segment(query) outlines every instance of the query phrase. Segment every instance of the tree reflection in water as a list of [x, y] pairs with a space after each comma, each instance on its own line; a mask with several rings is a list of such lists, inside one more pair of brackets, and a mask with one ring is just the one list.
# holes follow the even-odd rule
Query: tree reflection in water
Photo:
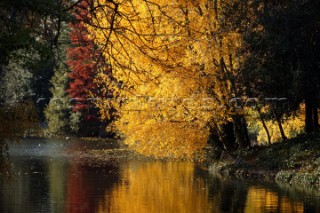
[[12, 181], [14, 176], [13, 174], [11, 162], [10, 163], [9, 157], [7, 145], [4, 141], [0, 139], [0, 175], [0, 179], [1, 183], [3, 181], [8, 182]]
[[64, 212], [73, 213], [80, 213], [78, 212], [86, 213], [97, 212], [97, 207], [102, 195], [103, 195], [107, 192], [112, 190], [114, 183], [118, 182], [118, 167], [117, 163], [113, 163], [109, 162], [111, 163], [99, 168], [93, 167], [88, 165], [84, 165], [79, 163], [72, 164], [69, 168], [68, 174], [66, 182], [67, 189], [66, 190], [66, 196], [65, 207]]
[[296, 213], [300, 213], [304, 212], [304, 206], [302, 202], [297, 201], [295, 202], [290, 200], [286, 197], [279, 196], [278, 193], [269, 190], [264, 188], [254, 187], [255, 186], [248, 188], [248, 193], [247, 198], [245, 212], [277, 212], [282, 213], [287, 212]]
[[166, 162], [152, 162], [146, 163], [140, 162], [134, 162], [121, 166], [121, 182], [115, 186], [110, 194], [106, 194], [104, 200], [102, 200], [99, 206], [99, 212], [137, 212], [141, 213], [146, 212], [150, 213], [155, 212], [184, 212], [188, 211], [192, 212], [196, 212], [202, 209], [212, 209], [207, 205], [211, 205], [207, 201], [208, 192], [206, 183], [200, 178], [194, 178], [194, 167], [192, 163]]
[[146, 212], [150, 213], [157, 212], [220, 212], [269, 213], [273, 212], [286, 213], [297, 213], [304, 212], [304, 204], [300, 201], [293, 201], [288, 198], [266, 188], [248, 185], [243, 182], [237, 181], [223, 181], [219, 178], [209, 177], [206, 173], [195, 168], [192, 163], [180, 162], [133, 162], [120, 165], [120, 181], [113, 187], [111, 192], [107, 192], [102, 200], [99, 201], [98, 212], [120, 212], [133, 213], [137, 212], [142, 213]]
[[316, 194], [312, 194], [295, 190], [291, 186], [287, 188], [274, 185], [266, 185], [262, 183], [251, 183], [229, 179], [224, 179], [211, 175], [207, 171], [200, 169], [191, 162], [165, 161], [144, 161], [124, 160], [115, 162], [111, 161], [104, 165], [95, 166], [64, 156], [63, 150], [70, 145], [78, 145], [73, 142], [43, 141], [36, 140], [18, 144], [10, 148], [15, 177], [11, 183], [2, 182], [0, 186], [0, 212], [25, 212], [26, 208], [30, 212], [63, 212], [67, 213], [80, 212], [132, 213], [179, 212], [207, 212], [224, 213], [228, 212], [255, 213], [265, 213], [278, 212], [283, 213], [320, 212], [320, 201]]

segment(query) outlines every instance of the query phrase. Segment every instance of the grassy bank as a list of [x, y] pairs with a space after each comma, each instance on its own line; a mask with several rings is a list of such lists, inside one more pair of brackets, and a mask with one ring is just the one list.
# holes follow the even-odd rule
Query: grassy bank
[[218, 173], [225, 175], [237, 176], [239, 178], [251, 178], [267, 180], [274, 180], [280, 183], [301, 184], [312, 185], [320, 189], [320, 133], [309, 135], [302, 135], [296, 138], [266, 146], [259, 146], [253, 147], [248, 150], [242, 151], [239, 153], [233, 153], [232, 156], [238, 156], [236, 157], [224, 156], [221, 161], [213, 162], [210, 164], [209, 169], [211, 172]]

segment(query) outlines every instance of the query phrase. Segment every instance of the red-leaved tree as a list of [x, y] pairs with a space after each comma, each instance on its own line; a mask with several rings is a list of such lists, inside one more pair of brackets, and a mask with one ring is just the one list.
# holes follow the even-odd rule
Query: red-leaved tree
[[[82, 1], [76, 8], [74, 14], [75, 22], [69, 24], [71, 31], [69, 35], [71, 46], [67, 50], [67, 64], [71, 70], [69, 77], [71, 81], [67, 90], [69, 95], [74, 112], [81, 112], [83, 121], [82, 126], [85, 125], [82, 132], [86, 132], [90, 131], [90, 135], [97, 133], [97, 129], [93, 130], [91, 128], [98, 128], [99, 124], [99, 115], [98, 111], [91, 100], [102, 96], [102, 94], [94, 80], [98, 67], [104, 67], [105, 71], [111, 73], [110, 69], [104, 66], [104, 62], [92, 39], [89, 38], [87, 28], [86, 30], [85, 24], [88, 20], [88, 8], [90, 3], [86, 1]], [[80, 125], [80, 130], [81, 132], [81, 123]]]
[[71, 23], [69, 24], [71, 31], [69, 35], [71, 44], [71, 47], [67, 48], [67, 60], [66, 62], [72, 72], [69, 75], [71, 81], [69, 85], [69, 89], [67, 91], [70, 97], [74, 99], [72, 102], [73, 107], [73, 111], [79, 111], [88, 110], [88, 104], [86, 103], [90, 95], [96, 93], [97, 86], [93, 81], [96, 71], [97, 52], [94, 47], [94, 44], [92, 40], [88, 38], [88, 32], [84, 24], [84, 23], [88, 17], [88, 13], [87, 9], [89, 5], [86, 1], [82, 1], [76, 8], [74, 13], [75, 19], [75, 23]]

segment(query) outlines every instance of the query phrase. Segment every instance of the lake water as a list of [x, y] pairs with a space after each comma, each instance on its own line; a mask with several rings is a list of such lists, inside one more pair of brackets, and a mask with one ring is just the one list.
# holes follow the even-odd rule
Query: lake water
[[131, 161], [110, 162], [102, 166], [90, 166], [75, 160], [68, 150], [72, 150], [84, 147], [88, 149], [102, 148], [106, 145], [93, 142], [68, 141], [48, 139], [30, 140], [23, 140], [18, 144], [11, 144], [10, 149], [13, 176], [11, 180], [4, 180], [4, 174], [1, 175], [0, 208], [0, 213], [29, 212], [55, 212], [60, 213], [83, 212], [142, 213], [213, 212], [217, 213], [224, 212], [266, 213], [277, 212], [293, 213], [298, 212], [320, 212], [320, 199], [315, 192], [305, 192], [304, 189], [300, 189], [272, 184], [245, 182], [229, 179], [224, 180], [208, 173], [207, 171], [200, 169], [191, 162]]

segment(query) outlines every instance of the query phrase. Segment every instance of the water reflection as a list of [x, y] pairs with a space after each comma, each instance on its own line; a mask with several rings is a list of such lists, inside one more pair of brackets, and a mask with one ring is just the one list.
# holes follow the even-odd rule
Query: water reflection
[[69, 171], [67, 176], [66, 187], [67, 187], [64, 212], [72, 213], [76, 213], [80, 212], [85, 213], [97, 212], [100, 201], [106, 192], [111, 191], [114, 184], [119, 181], [118, 174], [118, 167], [116, 164], [112, 165], [113, 164], [106, 165], [102, 168], [91, 167], [83, 165], [77, 163], [70, 166]]
[[[79, 212], [133, 213], [184, 212], [207, 212], [224, 213], [228, 212], [261, 213], [281, 212], [280, 213], [320, 212], [320, 200], [316, 195], [306, 197], [306, 193], [297, 193], [291, 188], [280, 188], [274, 185], [268, 186], [258, 183], [252, 184], [234, 180], [224, 180], [210, 175], [205, 171], [199, 169], [189, 162], [139, 162], [133, 161], [117, 163], [113, 162], [103, 166], [93, 167], [81, 162], [72, 160], [72, 156], [66, 157], [68, 144], [53, 143], [52, 147], [58, 155], [51, 155], [51, 142], [43, 140], [40, 146], [38, 142], [28, 142], [30, 152], [20, 148], [13, 150], [12, 160], [15, 177], [13, 182], [9, 183], [5, 182], [0, 182], [0, 212], [64, 212], [68, 213]], [[18, 149], [24, 150], [22, 155]], [[72, 149], [78, 148], [71, 144]]]
[[[131, 162], [120, 165], [120, 181], [113, 187], [112, 191], [107, 191], [102, 199], [99, 203], [98, 212], [126, 212], [130, 213], [141, 212], [148, 212], [152, 213], [161, 212], [221, 212], [270, 213], [277, 212], [282, 213], [296, 213], [305, 212], [304, 205], [301, 199], [296, 201], [290, 199], [279, 192], [259, 186], [252, 186], [239, 181], [224, 181], [215, 177], [211, 177], [203, 171], [196, 169], [192, 163], [184, 162]], [[318, 212], [315, 208], [313, 212]]]
[[65, 183], [66, 183], [66, 175], [64, 174], [68, 173], [68, 166], [66, 162], [59, 160], [54, 160], [50, 159], [47, 161], [48, 167], [48, 180], [50, 196], [50, 208], [52, 212], [63, 212], [66, 198], [66, 189], [67, 187]]
[[47, 186], [47, 180], [46, 176], [40, 175], [46, 173], [47, 169], [47, 165], [43, 162], [32, 159], [24, 159], [24, 162], [17, 161], [13, 159], [12, 161], [14, 165], [15, 170], [13, 179], [9, 182], [2, 182], [2, 188], [1, 205], [0, 212], [26, 212], [26, 206], [28, 212], [35, 212], [41, 210], [49, 209], [49, 190]]
[[131, 213], [138, 212], [142, 213], [147, 212], [149, 213], [154, 212], [196, 212], [202, 209], [210, 210], [211, 208], [207, 200], [208, 194], [208, 190], [207, 185], [203, 179], [194, 177], [194, 167], [192, 163], [166, 162], [151, 162], [147, 163], [139, 162], [132, 162], [121, 166], [121, 182], [117, 184], [111, 192], [105, 194], [104, 198], [99, 205], [99, 212], [129, 212]]
[[250, 187], [248, 191], [245, 212], [264, 212], [268, 213], [275, 212], [283, 213], [287, 212], [296, 213], [300, 213], [304, 212], [304, 207], [303, 202], [299, 201], [294, 202], [285, 197], [282, 197], [277, 193], [264, 188], [252, 187]]

